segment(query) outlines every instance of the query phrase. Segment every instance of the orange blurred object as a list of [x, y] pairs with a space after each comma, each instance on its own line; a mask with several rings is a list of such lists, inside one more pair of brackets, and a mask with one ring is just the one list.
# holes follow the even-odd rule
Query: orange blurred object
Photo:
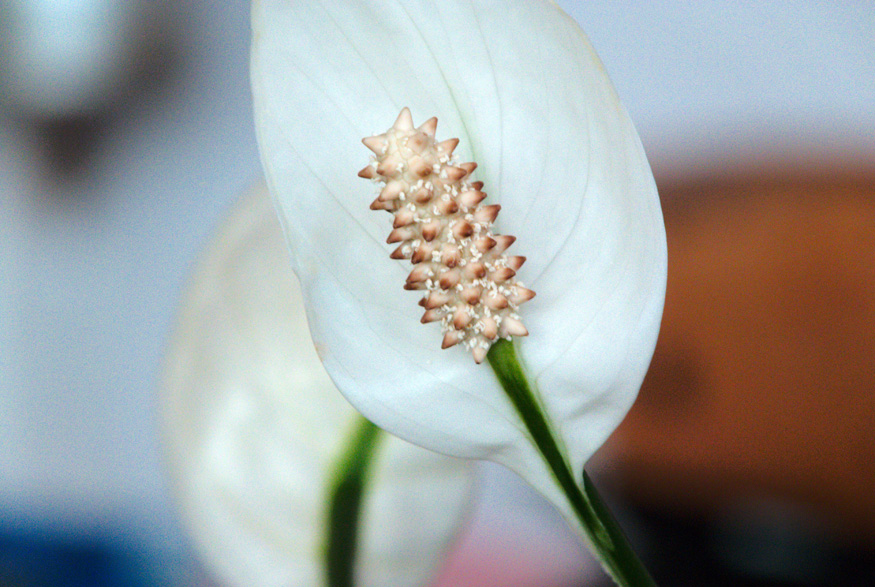
[[816, 175], [806, 172], [753, 173], [661, 184], [669, 251], [668, 287], [663, 326], [653, 363], [635, 407], [612, 438], [610, 454], [619, 469], [624, 493], [636, 502], [697, 515], [717, 512], [743, 500], [770, 500], [801, 505], [835, 526], [832, 530], [875, 545], [875, 170]]

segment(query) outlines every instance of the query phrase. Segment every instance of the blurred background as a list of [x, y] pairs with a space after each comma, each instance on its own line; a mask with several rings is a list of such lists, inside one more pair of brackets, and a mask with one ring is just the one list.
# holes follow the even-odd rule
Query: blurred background
[[[869, 2], [562, 2], [589, 35], [637, 126], [654, 170], [665, 208], [671, 265], [664, 331], [640, 401], [590, 467], [661, 585], [875, 585], [875, 164], [875, 8]], [[184, 278], [210, 233], [232, 204], [260, 175], [247, 78], [248, 3], [162, 2], [100, 0], [0, 0], [0, 585], [210, 585], [175, 517], [162, 473], [156, 430], [155, 390], [162, 352]], [[474, 521], [450, 559], [440, 584], [457, 586], [571, 587], [603, 581], [597, 566], [546, 504], [507, 472], [485, 465]]]

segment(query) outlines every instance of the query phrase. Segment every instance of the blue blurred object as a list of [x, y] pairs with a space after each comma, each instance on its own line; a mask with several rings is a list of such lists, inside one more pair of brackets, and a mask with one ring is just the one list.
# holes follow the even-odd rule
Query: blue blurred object
[[0, 530], [0, 587], [207, 587], [212, 584], [190, 556], [164, 556], [143, 545], [133, 544], [111, 533], [75, 538], [65, 538]]
[[156, 584], [143, 572], [143, 561], [138, 553], [120, 549], [109, 540], [103, 538], [81, 542], [44, 541], [36, 537], [26, 537], [7, 534], [0, 536], [0, 585], [13, 585], [68, 587], [93, 587], [126, 585], [134, 587]]

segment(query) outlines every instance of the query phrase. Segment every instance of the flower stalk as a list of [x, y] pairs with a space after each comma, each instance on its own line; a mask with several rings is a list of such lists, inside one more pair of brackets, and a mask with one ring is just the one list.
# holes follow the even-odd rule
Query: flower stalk
[[640, 587], [655, 586], [654, 581], [631, 547], [621, 528], [605, 504], [585, 470], [583, 471], [582, 486], [576, 482], [575, 476], [561, 450], [547, 419], [518, 359], [512, 341], [501, 340], [492, 346], [487, 355], [487, 359], [501, 385], [526, 427], [555, 480], [567, 498], [580, 526], [607, 573], [622, 587]]

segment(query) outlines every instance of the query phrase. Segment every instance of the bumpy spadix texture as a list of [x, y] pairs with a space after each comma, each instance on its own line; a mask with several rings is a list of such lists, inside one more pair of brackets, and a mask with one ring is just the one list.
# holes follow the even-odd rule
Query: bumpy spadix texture
[[[308, 333], [301, 292], [289, 265], [285, 243], [265, 186], [261, 186], [238, 205], [201, 258], [180, 309], [176, 329], [168, 350], [161, 400], [164, 440], [172, 487], [184, 522], [208, 568], [227, 587], [324, 587], [323, 556], [327, 538], [326, 509], [337, 458], [361, 417], [335, 389], [319, 361]], [[470, 462], [438, 455], [387, 435], [379, 441], [364, 497], [357, 546], [356, 585], [363, 587], [419, 587], [429, 584], [467, 511], [475, 471]]]
[[549, 0], [333, 0], [258, 0], [253, 3], [252, 80], [257, 132], [264, 167], [308, 308], [310, 327], [326, 369], [340, 390], [369, 419], [405, 439], [450, 454], [494, 460], [511, 467], [554, 502], [575, 523], [568, 502], [491, 369], [475, 365], [467, 353], [437, 349], [435, 326], [420, 325], [419, 293], [401, 289], [411, 266], [386, 260], [387, 216], [367, 209], [374, 189], [355, 175], [365, 161], [361, 138], [386, 128], [405, 106], [418, 116], [436, 116], [448, 136], [461, 138], [455, 153], [461, 161], [476, 161], [491, 203], [501, 205], [500, 233], [517, 236], [519, 251], [528, 258], [520, 276], [537, 295], [520, 311], [529, 336], [514, 343], [560, 450], [579, 481], [583, 465], [619, 423], [634, 400], [653, 351], [662, 310], [666, 273], [665, 233], [655, 185], [641, 143], [596, 54], [577, 24]]
[[528, 334], [516, 311], [520, 305], [536, 295], [513, 277], [526, 259], [521, 256], [507, 257], [505, 251], [515, 240], [513, 236], [493, 234], [492, 225], [500, 209], [499, 205], [480, 205], [486, 197], [482, 183], [471, 179], [477, 164], [472, 162], [458, 165], [452, 155], [459, 141], [451, 138], [438, 144], [435, 140], [436, 118], [431, 118], [418, 128], [414, 128], [410, 111], [405, 106], [392, 127], [385, 133], [363, 139], [363, 143], [375, 153], [371, 163], [359, 172], [360, 177], [377, 180], [383, 186], [370, 208], [394, 213], [393, 229], [387, 243], [402, 243], [389, 255], [394, 259], [410, 259], [415, 266], [408, 276], [404, 288], [410, 290], [427, 290], [419, 304], [426, 309], [420, 321], [424, 323], [440, 321], [444, 333], [442, 349], [461, 343], [473, 354], [475, 362], [481, 363], [493, 342], [499, 337], [524, 336]]

